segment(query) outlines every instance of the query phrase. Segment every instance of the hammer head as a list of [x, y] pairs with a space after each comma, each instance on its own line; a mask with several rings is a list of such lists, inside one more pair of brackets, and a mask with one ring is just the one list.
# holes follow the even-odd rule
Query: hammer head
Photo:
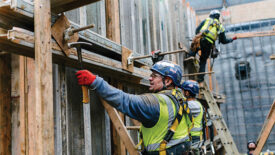
[[78, 59], [81, 69], [83, 69], [82, 58], [81, 46], [84, 45], [92, 46], [92, 44], [87, 42], [71, 42], [73, 43], [68, 43], [68, 47], [71, 48], [75, 47], [77, 50]]

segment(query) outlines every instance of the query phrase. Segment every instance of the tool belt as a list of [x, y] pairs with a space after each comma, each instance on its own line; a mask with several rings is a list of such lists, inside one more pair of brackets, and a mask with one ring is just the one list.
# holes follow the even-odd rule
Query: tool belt
[[192, 52], [197, 52], [200, 48], [200, 41], [203, 36], [202, 33], [197, 34], [194, 38], [193, 38], [190, 49]]

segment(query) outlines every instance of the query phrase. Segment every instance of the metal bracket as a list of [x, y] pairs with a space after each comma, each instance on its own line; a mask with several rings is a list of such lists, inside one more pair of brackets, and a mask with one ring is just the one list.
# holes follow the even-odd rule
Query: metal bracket
[[[133, 57], [133, 54], [131, 54], [127, 59], [127, 63], [128, 65], [132, 65], [135, 60], [143, 59], [145, 58], [149, 58], [153, 56], [152, 54], [148, 55], [140, 56], [137, 57]], [[188, 53], [187, 50], [183, 49], [174, 51], [162, 52], [157, 55], [161, 56], [169, 54], [179, 53], [182, 52]]]
[[131, 65], [133, 62], [133, 53], [131, 53], [127, 59], [127, 65]]

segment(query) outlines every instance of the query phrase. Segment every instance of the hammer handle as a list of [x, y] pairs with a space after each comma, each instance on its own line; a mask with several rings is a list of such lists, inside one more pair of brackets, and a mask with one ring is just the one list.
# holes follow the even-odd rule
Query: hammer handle
[[85, 104], [88, 104], [90, 100], [89, 97], [88, 91], [88, 87], [86, 86], [82, 86], [83, 100], [81, 101]]

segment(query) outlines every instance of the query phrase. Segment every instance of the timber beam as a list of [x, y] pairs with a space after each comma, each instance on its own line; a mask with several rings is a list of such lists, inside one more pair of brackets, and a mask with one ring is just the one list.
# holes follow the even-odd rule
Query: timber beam
[[52, 12], [57, 13], [57, 14], [63, 12], [68, 11], [73, 9], [78, 8], [85, 5], [99, 1], [101, 0], [51, 0], [51, 8]]
[[[25, 1], [21, 0], [16, 0], [6, 1], [0, 0], [0, 27], [1, 27], [5, 29], [12, 29], [13, 27], [14, 26], [23, 28], [27, 30], [33, 31], [33, 26], [34, 28], [33, 21], [33, 3], [29, 3]], [[79, 41], [84, 41], [89, 42], [93, 44], [93, 47], [88, 49], [87, 50], [116, 60], [121, 61], [122, 53], [122, 48], [121, 44], [117, 43], [98, 34], [89, 30], [85, 30], [78, 33], [79, 35]], [[142, 66], [148, 64], [143, 61], [144, 60], [138, 60], [136, 65]], [[70, 21], [71, 26], [75, 28], [76, 29], [81, 27], [77, 24]], [[57, 18], [56, 16], [52, 16], [52, 23], [54, 23]], [[11, 2], [16, 1], [16, 4]], [[139, 55], [135, 55], [133, 56], [137, 56]]]
[[273, 36], [275, 35], [275, 31], [273, 30], [270, 31], [256, 32], [238, 33], [228, 35], [232, 37], [234, 36], [237, 36], [237, 38], [245, 38], [260, 37], [269, 36]]
[[[101, 1], [99, 0], [51, 0], [51, 11], [53, 14], [57, 14], [71, 10], [96, 2]], [[10, 8], [18, 12], [20, 12], [26, 10], [27, 10], [27, 13], [32, 14], [33, 14], [34, 10], [33, 6], [33, 2], [24, 0], [10, 0], [8, 1], [4, 0], [0, 0], [0, 6], [6, 5], [12, 7]]]
[[[120, 61], [117, 61], [89, 51], [85, 49], [82, 49], [83, 61], [85, 68], [93, 69], [99, 71], [105, 71], [103, 72], [110, 71], [114, 74], [124, 75], [120, 76], [127, 81], [137, 84], [148, 85], [146, 79], [149, 79], [150, 71], [145, 69], [136, 67], [134, 68], [135, 72], [131, 73], [124, 70]], [[29, 57], [34, 57], [34, 33], [23, 29], [14, 27], [12, 30], [8, 30], [0, 29], [0, 50], [10, 52]], [[63, 53], [60, 48], [54, 40], [52, 40], [52, 52], [53, 62], [58, 64], [61, 63], [65, 64], [70, 67], [79, 68], [79, 65], [77, 59], [77, 52], [72, 52], [67, 58]]]

